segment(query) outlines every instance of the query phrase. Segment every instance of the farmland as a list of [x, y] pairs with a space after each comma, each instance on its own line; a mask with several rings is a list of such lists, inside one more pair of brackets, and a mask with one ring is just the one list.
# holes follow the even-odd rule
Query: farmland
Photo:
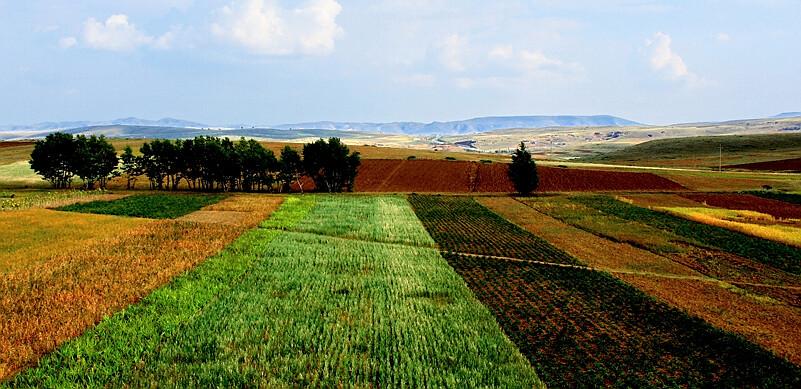
[[[798, 387], [801, 383], [801, 248], [797, 247], [800, 195], [776, 191], [755, 191], [767, 183], [784, 189], [799, 186], [795, 175], [631, 169], [551, 162], [539, 166], [540, 187], [533, 197], [513, 198], [505, 159], [463, 154], [358, 146], [372, 157], [363, 160], [355, 184], [356, 194], [194, 193], [183, 189], [167, 192], [121, 189], [119, 180], [106, 192], [3, 189], [0, 226], [0, 381], [0, 387], [463, 387]], [[730, 187], [750, 192], [713, 194], [696, 189]], [[17, 150], [31, 145], [13, 145], [0, 150]], [[308, 179], [303, 191], [314, 189]]]
[[[535, 262], [520, 258], [511, 250], [504, 258], [462, 254], [454, 251], [480, 245], [484, 238], [473, 231], [494, 218], [499, 240], [506, 235], [501, 224], [505, 222], [470, 198], [419, 197], [410, 200], [422, 221], [443, 250], [445, 258], [464, 278], [476, 295], [492, 310], [502, 327], [536, 368], [546, 384], [559, 387], [584, 386], [721, 385], [786, 385], [801, 378], [798, 368], [738, 337], [721, 331], [651, 298], [630, 286], [605, 274], [575, 267], [547, 266], [546, 262], [581, 264], [561, 250], [543, 241], [538, 249], [542, 258]], [[452, 219], [460, 220], [447, 229], [461, 234], [442, 234], [437, 226]], [[776, 366], [755, 368], [750, 362], [756, 358]], [[785, 371], [777, 376], [774, 369]]]
[[[346, 383], [362, 386], [461, 386], [536, 387], [540, 385], [534, 371], [504, 335], [491, 316], [437, 252], [431, 249], [432, 242], [402, 197], [365, 198], [291, 197], [274, 213], [281, 222], [250, 231], [222, 253], [120, 313], [104, 321], [93, 330], [40, 361], [38, 368], [25, 371], [13, 381], [20, 386], [34, 386], [47, 382], [69, 382], [79, 377], [84, 384], [98, 385], [125, 382], [129, 385], [184, 386], [338, 386]], [[321, 216], [333, 222], [332, 215], [344, 211], [358, 215], [367, 227], [352, 226], [362, 232], [342, 237], [342, 226], [336, 223], [303, 225], [304, 221]], [[238, 257], [240, 277], [234, 276], [215, 284], [216, 297], [204, 292], [197, 302], [190, 291], [217, 279], [207, 272], [225, 272], [230, 260]], [[380, 232], [372, 227], [385, 224], [389, 215], [409, 239], [406, 244], [386, 243], [397, 239], [395, 231]], [[166, 313], [160, 314], [154, 305], [167, 304], [170, 298], [178, 298], [177, 309], [169, 302]], [[125, 342], [126, 337], [143, 340], [139, 342]], [[147, 335], [155, 332], [163, 335], [154, 339]]]

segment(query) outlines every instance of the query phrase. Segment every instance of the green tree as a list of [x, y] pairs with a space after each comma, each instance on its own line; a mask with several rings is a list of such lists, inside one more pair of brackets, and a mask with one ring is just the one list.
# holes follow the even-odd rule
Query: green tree
[[88, 138], [84, 135], [78, 135], [75, 139], [75, 149], [74, 172], [85, 181], [85, 189], [93, 189], [95, 184], [98, 183], [101, 189], [104, 189], [108, 178], [114, 174], [119, 162], [115, 148], [106, 139], [103, 134], [99, 137], [92, 135]]
[[522, 141], [512, 157], [512, 162], [509, 166], [508, 175], [513, 184], [516, 191], [521, 195], [527, 196], [537, 189], [539, 182], [537, 169], [531, 155], [525, 148], [525, 145]]
[[46, 136], [45, 140], [36, 141], [29, 162], [33, 170], [50, 182], [54, 188], [68, 188], [71, 184], [72, 178], [75, 174], [76, 146], [72, 134], [56, 132]]
[[300, 154], [294, 149], [287, 145], [281, 151], [279, 162], [279, 172], [278, 179], [281, 184], [281, 190], [287, 192], [291, 190], [292, 181], [296, 181], [302, 194], [303, 192], [303, 187], [300, 178], [304, 171], [303, 161]]
[[348, 191], [353, 189], [353, 182], [357, 173], [357, 169], [360, 164], [360, 157], [358, 153], [349, 154], [349, 148], [340, 142], [340, 138], [332, 137], [327, 143], [323, 138], [303, 146], [303, 162], [306, 173], [314, 180], [318, 190], [326, 189], [330, 192], [341, 192], [345, 187]]
[[120, 156], [121, 164], [121, 172], [126, 175], [127, 184], [126, 185], [127, 189], [135, 188], [136, 181], [144, 172], [142, 165], [141, 157], [134, 155], [130, 145], [126, 145], [122, 155]]

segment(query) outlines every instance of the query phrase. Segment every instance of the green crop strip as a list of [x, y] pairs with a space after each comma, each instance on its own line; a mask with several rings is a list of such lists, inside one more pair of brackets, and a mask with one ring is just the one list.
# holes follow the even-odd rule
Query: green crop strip
[[286, 230], [291, 228], [300, 221], [304, 219], [308, 214], [317, 204], [316, 196], [310, 195], [305, 196], [292, 196], [285, 199], [278, 211], [270, 215], [270, 218], [262, 222], [259, 227], [264, 228], [282, 230]]
[[435, 247], [435, 243], [422, 226], [403, 196], [325, 196], [319, 198], [316, 208], [310, 213], [308, 217], [297, 224], [293, 230], [297, 231], [367, 241], [404, 244], [423, 247]]
[[[276, 227], [308, 232], [286, 232], [265, 249], [257, 266], [246, 277], [187, 326], [163, 341], [158, 353], [135, 375], [132, 385], [220, 387], [236, 386], [277, 387], [401, 387], [540, 387], [536, 374], [498, 327], [489, 312], [476, 301], [459, 277], [434, 250], [412, 244], [432, 242], [402, 197], [318, 197], [318, 205], [293, 229], [273, 218]], [[406, 244], [377, 243], [373, 240], [395, 241]], [[388, 226], [388, 219], [399, 225]]]
[[749, 192], [744, 192], [744, 193], [768, 199], [782, 201], [788, 203], [794, 204], [801, 205], [801, 194], [785, 193], [770, 192], [762, 191], [753, 191]]
[[801, 250], [784, 244], [750, 236], [742, 233], [685, 219], [622, 202], [608, 197], [579, 197], [570, 200], [584, 204], [608, 214], [641, 223], [716, 247], [728, 252], [766, 264], [782, 270], [797, 274], [801, 273]]
[[86, 203], [82, 203], [56, 208], [57, 210], [66, 211], [146, 218], [157, 219], [174, 219], [200, 209], [208, 205], [214, 204], [224, 199], [226, 195], [135, 195], [112, 201], [94, 201]]
[[[154, 353], [163, 339], [177, 332], [206, 306], [232, 287], [252, 268], [271, 241], [282, 232], [275, 230], [257, 229], [248, 231], [216, 256], [210, 258], [194, 269], [176, 278], [168, 284], [156, 290], [139, 302], [111, 316], [83, 335], [74, 339], [40, 360], [37, 367], [25, 370], [9, 381], [1, 383], [0, 387], [99, 387], [119, 385], [120, 381], [129, 381], [134, 371], [142, 366], [148, 355]], [[291, 197], [273, 214], [287, 221], [283, 214], [291, 214], [301, 217], [301, 212], [296, 209], [297, 202]]]

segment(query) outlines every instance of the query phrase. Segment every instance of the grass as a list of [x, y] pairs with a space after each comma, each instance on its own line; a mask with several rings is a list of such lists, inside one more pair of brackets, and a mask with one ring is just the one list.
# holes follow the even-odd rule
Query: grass
[[739, 232], [745, 234], [798, 247], [801, 247], [801, 228], [777, 225], [756, 224], [752, 222], [771, 222], [776, 220], [772, 216], [753, 211], [731, 210], [716, 208], [680, 207], [666, 207], [660, 209], [666, 212], [686, 219]]
[[[293, 228], [280, 218], [269, 224], [287, 230], [268, 247], [252, 272], [182, 331], [164, 341], [156, 355], [144, 365], [133, 385], [183, 386], [330, 387], [426, 387], [534, 387], [540, 384], [535, 374], [512, 344], [504, 336], [490, 315], [472, 296], [460, 279], [437, 253], [429, 248], [378, 242], [372, 239], [397, 240], [397, 230], [418, 237], [425, 236], [425, 231], [402, 198], [392, 196], [375, 198], [318, 196], [318, 206]], [[405, 226], [394, 226], [382, 233], [376, 228], [386, 225], [386, 219]], [[309, 196], [286, 201], [303, 207]], [[352, 233], [348, 232], [345, 224], [333, 215], [346, 215]]]
[[306, 217], [311, 210], [315, 207], [317, 200], [315, 196], [311, 195], [303, 196], [291, 196], [286, 198], [279, 212], [272, 214], [270, 218], [260, 223], [260, 228], [265, 228], [282, 230], [286, 230], [291, 228]]
[[723, 146], [723, 165], [764, 161], [776, 159], [777, 153], [784, 153], [791, 152], [797, 154], [801, 148], [801, 134], [786, 133], [782, 134], [703, 136], [652, 140], [609, 153], [581, 159], [585, 161], [594, 162], [632, 164], [645, 165], [696, 166], [718, 167], [719, 147]]
[[110, 201], [96, 201], [71, 205], [57, 208], [57, 210], [75, 212], [102, 214], [137, 217], [155, 219], [174, 219], [200, 209], [208, 205], [216, 203], [227, 197], [226, 195], [207, 195], [199, 194], [183, 195], [136, 195]]
[[74, 250], [93, 246], [106, 237], [117, 235], [146, 222], [140, 219], [124, 218], [114, 216], [85, 214], [81, 215], [70, 214], [42, 209], [29, 209], [25, 210], [0, 212], [0, 273], [23, 267], [35, 266], [48, 260], [55, 255]]
[[395, 243], [426, 247], [435, 247], [434, 242], [422, 226], [404, 197], [398, 196], [382, 196], [378, 197], [370, 196], [320, 196], [314, 209], [307, 218], [299, 222], [292, 230], [352, 239], [389, 243]]
[[745, 192], [748, 194], [774, 200], [783, 201], [788, 203], [801, 205], [801, 194], [795, 193], [785, 193], [762, 191], [753, 191], [751, 192]]

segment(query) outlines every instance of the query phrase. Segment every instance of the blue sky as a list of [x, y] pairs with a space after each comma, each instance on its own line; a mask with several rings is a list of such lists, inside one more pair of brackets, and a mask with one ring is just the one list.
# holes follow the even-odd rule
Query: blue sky
[[263, 125], [322, 120], [349, 121], [450, 121], [483, 116], [609, 114], [651, 124], [661, 124], [763, 117], [786, 111], [801, 111], [801, 0], [680, 1], [614, 0], [559, 1], [321, 0], [234, 0], [206, 1], [182, 0], [38, 0], [22, 1], [0, 0], [0, 124], [25, 124], [45, 121], [106, 120], [130, 116], [151, 119], [171, 117], [218, 125], [235, 124]]

